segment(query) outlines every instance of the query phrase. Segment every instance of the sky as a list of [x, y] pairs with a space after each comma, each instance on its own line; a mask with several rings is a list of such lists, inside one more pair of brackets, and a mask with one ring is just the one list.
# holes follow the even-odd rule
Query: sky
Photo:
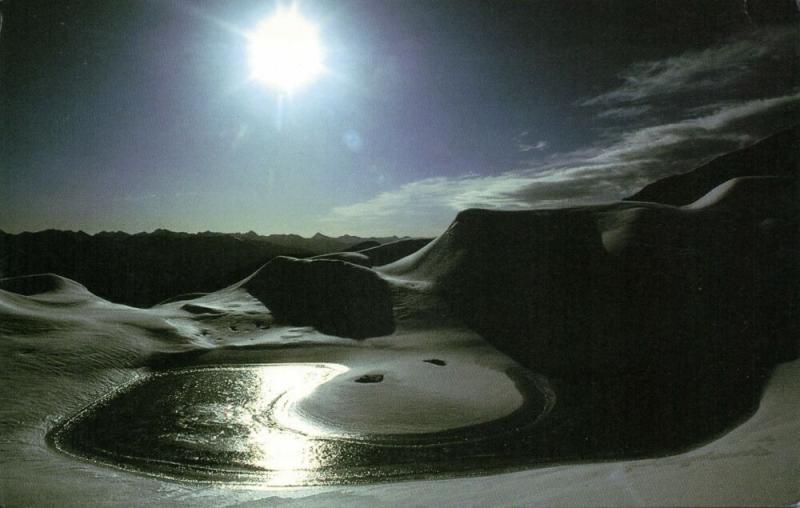
[[800, 121], [800, 0], [519, 0], [515, 1], [341, 0], [295, 2], [299, 13], [316, 26], [325, 49], [325, 73], [289, 96], [252, 79], [248, 61], [248, 34], [286, 2], [243, 0], [71, 0], [0, 0], [0, 229], [9, 232], [55, 229], [140, 232], [163, 228], [179, 231], [384, 235], [438, 235], [462, 209], [474, 207], [512, 210], [586, 205], [618, 200], [660, 177], [687, 170], [715, 156], [746, 145]]

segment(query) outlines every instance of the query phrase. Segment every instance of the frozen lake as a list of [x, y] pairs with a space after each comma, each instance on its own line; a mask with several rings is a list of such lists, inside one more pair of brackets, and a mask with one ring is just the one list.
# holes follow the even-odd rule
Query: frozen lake
[[181, 480], [226, 481], [281, 486], [363, 482], [454, 474], [506, 468], [530, 457], [531, 450], [516, 445], [530, 435], [553, 402], [543, 379], [518, 376], [513, 379], [527, 400], [516, 412], [491, 422], [436, 432], [392, 433], [336, 432], [296, 411], [296, 404], [327, 381], [349, 370], [337, 364], [297, 364], [226, 366], [175, 369], [154, 373], [121, 388], [64, 422], [50, 434], [50, 442], [61, 451], [127, 470]]

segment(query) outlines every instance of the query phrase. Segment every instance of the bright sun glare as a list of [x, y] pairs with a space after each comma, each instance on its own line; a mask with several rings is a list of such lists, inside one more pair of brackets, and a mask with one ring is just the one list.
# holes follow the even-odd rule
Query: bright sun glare
[[307, 84], [320, 75], [324, 69], [323, 61], [324, 51], [320, 42], [317, 27], [301, 16], [295, 7], [285, 9], [280, 9], [271, 17], [260, 23], [253, 32], [248, 34], [249, 44], [249, 60], [252, 77], [285, 93], [290, 93]]

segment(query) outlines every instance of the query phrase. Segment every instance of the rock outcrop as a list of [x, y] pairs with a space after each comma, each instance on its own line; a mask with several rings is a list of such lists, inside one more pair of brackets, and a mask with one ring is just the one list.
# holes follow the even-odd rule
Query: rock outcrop
[[390, 334], [395, 329], [389, 284], [369, 269], [339, 260], [318, 259], [314, 260], [302, 260], [285, 257], [277, 257], [239, 284], [271, 310], [277, 321], [297, 325], [310, 325], [325, 333], [344, 337], [363, 338]]

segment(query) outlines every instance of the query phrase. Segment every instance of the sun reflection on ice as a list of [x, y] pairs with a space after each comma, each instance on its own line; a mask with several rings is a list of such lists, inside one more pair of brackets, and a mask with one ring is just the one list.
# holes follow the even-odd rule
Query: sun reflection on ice
[[[251, 400], [247, 407], [253, 416], [250, 432], [246, 439], [248, 452], [252, 465], [264, 470], [273, 472], [272, 482], [282, 484], [302, 484], [308, 473], [325, 465], [317, 452], [313, 441], [306, 435], [286, 429], [285, 421], [298, 418], [290, 414], [289, 408], [313, 392], [320, 385], [347, 371], [346, 367], [334, 364], [296, 365], [274, 366], [268, 369], [259, 370], [255, 380], [259, 389], [258, 396]], [[294, 422], [289, 428], [295, 428], [301, 426]], [[312, 430], [308, 424], [302, 427]]]
[[[535, 421], [541, 414], [541, 407], [535, 404], [515, 418], [499, 425], [496, 438], [486, 437], [487, 427], [476, 427], [450, 433], [395, 436], [387, 440], [359, 430], [345, 433], [333, 425], [338, 410], [348, 415], [365, 401], [349, 390], [364, 392], [361, 385], [351, 385], [349, 376], [335, 379], [350, 370], [342, 365], [323, 363], [219, 365], [172, 369], [154, 373], [99, 400], [53, 430], [49, 438], [58, 450], [129, 471], [178, 480], [244, 483], [266, 487], [313, 485], [428, 474], [454, 457], [475, 461], [475, 468], [484, 468], [486, 458], [515, 449], [518, 443], [509, 441], [522, 423]], [[371, 392], [384, 405], [392, 403], [385, 393]], [[308, 410], [323, 401], [323, 411]], [[325, 391], [334, 387], [333, 396]]]

